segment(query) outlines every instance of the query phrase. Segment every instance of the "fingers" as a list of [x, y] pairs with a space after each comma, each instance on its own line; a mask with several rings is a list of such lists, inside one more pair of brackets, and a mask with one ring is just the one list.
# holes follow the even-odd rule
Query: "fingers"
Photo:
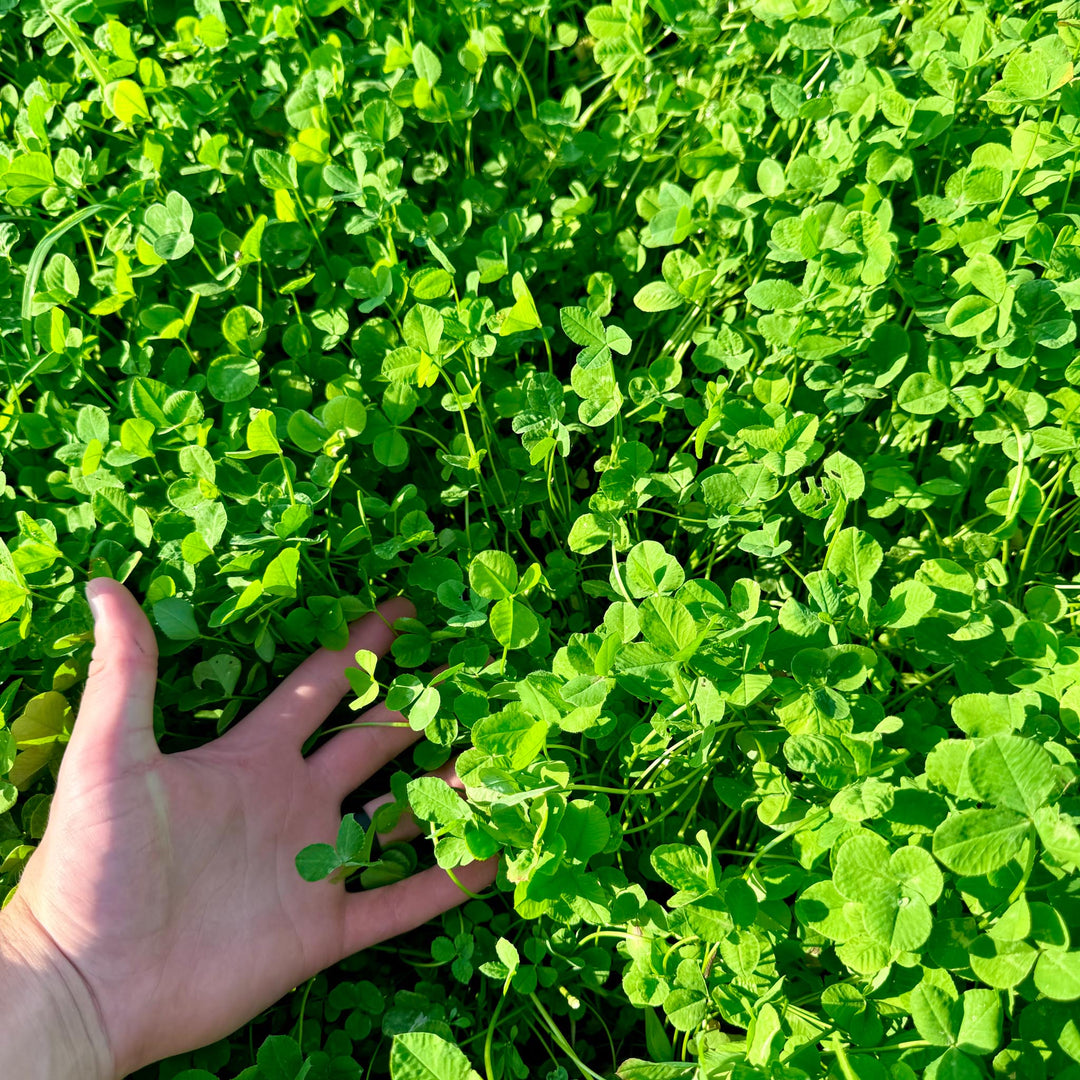
[[385, 654], [395, 636], [391, 626], [398, 618], [415, 616], [415, 607], [405, 598], [397, 598], [379, 605], [377, 612], [366, 615], [351, 626], [348, 646], [339, 651], [320, 648], [296, 667], [266, 699], [253, 709], [233, 730], [232, 737], [280, 737], [301, 744], [326, 718], [340, 702], [349, 687], [345, 669], [356, 666], [355, 653], [362, 648], [381, 656]]
[[[356, 726], [335, 735], [311, 754], [307, 760], [317, 774], [319, 786], [328, 789], [335, 798], [341, 799], [419, 739], [421, 732], [411, 729], [402, 713], [389, 711], [381, 701], [362, 713], [357, 719]], [[400, 724], [405, 726], [393, 727], [388, 724]]]
[[158, 649], [153, 629], [136, 599], [123, 584], [109, 578], [96, 578], [87, 583], [86, 594], [94, 619], [94, 648], [76, 722], [70, 741], [68, 754], [104, 753], [114, 764], [130, 764], [148, 760], [159, 753], [153, 729], [153, 704], [156, 686]]
[[[380, 845], [410, 841], [420, 835], [422, 830], [409, 810], [405, 810], [392, 830], [377, 834]], [[444, 779], [453, 789], [464, 791], [464, 782], [457, 776], [455, 758], [427, 775]], [[364, 804], [363, 811], [372, 817], [380, 806], [394, 801], [393, 794], [386, 794]]]
[[[311, 754], [307, 760], [318, 776], [318, 786], [328, 790], [335, 799], [339, 800], [375, 773], [380, 768], [417, 741], [422, 733], [409, 728], [402, 713], [389, 711], [383, 703], [379, 702], [363, 712], [355, 721], [358, 726], [336, 734]], [[402, 727], [384, 726], [403, 723]]]
[[[434, 867], [404, 880], [366, 892], [350, 894], [345, 915], [343, 952], [349, 955], [417, 927], [470, 898], [440, 867]], [[488, 887], [495, 879], [498, 861], [497, 857], [456, 869], [452, 872], [464, 888], [476, 894]]]

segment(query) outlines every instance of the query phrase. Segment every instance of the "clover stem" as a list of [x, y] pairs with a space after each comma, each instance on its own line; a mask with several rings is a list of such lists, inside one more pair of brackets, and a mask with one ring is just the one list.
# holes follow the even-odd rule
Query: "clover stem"
[[683, 1041], [680, 1053], [680, 1057], [684, 1061], [688, 1060], [687, 1055], [688, 1048], [690, 1037], [692, 1033], [689, 1029], [684, 1034]]
[[[470, 456], [476, 455], [477, 451], [472, 438], [468, 422], [463, 405], [456, 388], [451, 381], [444, 368], [440, 367], [439, 372], [447, 385], [458, 411]], [[485, 517], [494, 535], [498, 533], [489, 508], [482, 481], [482, 471], [478, 464], [476, 469], [477, 487]], [[501, 484], [497, 470], [493, 469], [497, 482]]]
[[538, 1025], [530, 1016], [525, 1019], [530, 1029], [535, 1037], [556, 1067], [560, 1067], [560, 1063], [544, 1037]]
[[769, 850], [790, 837], [796, 832], [822, 821], [831, 814], [831, 809], [827, 806], [819, 808], [798, 821], [790, 824], [758, 850], [744, 871], [742, 876], [745, 880], [755, 868], [758, 862]]
[[809, 588], [803, 575], [786, 554], [782, 554], [781, 559], [809, 591]]
[[677, 831], [677, 835], [681, 841], [685, 839], [685, 833], [696, 810], [704, 794], [708, 780], [707, 772], [701, 779], [698, 786], [698, 792], [696, 797], [688, 810], [680, 827]]
[[557, 1045], [574, 1063], [581, 1071], [594, 1080], [605, 1080], [602, 1076], [591, 1069], [579, 1058], [535, 993], [531, 992], [529, 997], [537, 1011], [550, 1031], [553, 1039]]
[[1071, 162], [1069, 174], [1067, 179], [1060, 206], [1060, 213], [1064, 213], [1070, 193], [1076, 170], [1078, 158], [1080, 151], [1074, 152], [1074, 154]]
[[288, 465], [283, 453], [279, 453], [278, 456], [283, 472], [285, 483], [290, 501], [290, 505], [296, 505], [295, 494]]
[[1030, 140], [1022, 166], [1016, 171], [1011, 183], [997, 209], [989, 215], [988, 221], [995, 226], [1000, 222], [1006, 206], [1014, 193], [1022, 176], [1026, 171], [1036, 144], [1038, 140], [1038, 132], [1045, 109], [1045, 105], [1040, 105], [1034, 127], [1035, 134]]
[[833, 1032], [832, 1047], [837, 1059], [838, 1064], [845, 1080], [860, 1080], [859, 1075], [855, 1072], [847, 1055], [846, 1048], [840, 1040], [839, 1032]]
[[649, 828], [665, 818], [677, 809], [685, 797], [693, 791], [693, 787], [687, 787], [686, 791], [673, 801], [665, 810], [655, 817], [648, 820], [641, 825], [628, 829], [623, 830], [623, 836], [631, 835]]
[[1010, 894], [1007, 903], [1011, 905], [1023, 894], [1034, 868], [1036, 851], [1038, 846], [1028, 824], [1029, 834], [1027, 840], [1027, 850], [1023, 875]]
[[598, 930], [580, 940], [578, 945], [582, 947], [588, 942], [605, 937], [616, 937], [623, 939], [635, 938], [639, 935], [632, 934], [628, 932], [609, 930]]
[[307, 1001], [314, 983], [317, 976], [312, 976], [307, 983], [300, 1006], [296, 1037], [297, 1044], [302, 1047], [303, 1043], [302, 1039], [304, 1027], [305, 1012]]
[[614, 576], [618, 590], [622, 594], [626, 601], [632, 603], [632, 599], [623, 581], [622, 575], [619, 566], [614, 542], [610, 544], [611, 552], [611, 559]]
[[1035, 537], [1047, 519], [1047, 510], [1053, 503], [1058, 494], [1066, 474], [1071, 464], [1071, 457], [1067, 457], [1066, 461], [1059, 469], [1054, 479], [1050, 493], [1043, 501], [1035, 521], [1030, 530], [1020, 563], [1014, 597], [1018, 595], [1023, 585], [1025, 574], [1031, 554]]
[[895, 709], [899, 702], [904, 700], [911, 695], [923, 689], [952, 670], [954, 665], [950, 664], [936, 672], [916, 685], [908, 689], [902, 693], [890, 703], [890, 709]]
[[665, 950], [662, 962], [665, 966], [667, 962], [674, 950], [685, 944], [699, 940], [697, 934], [692, 934], [677, 939]]
[[488, 1025], [484, 1046], [484, 1061], [486, 1080], [495, 1080], [492, 1058], [492, 1045], [495, 1026], [505, 1000], [505, 988], [504, 993], [498, 997], [491, 1019]]

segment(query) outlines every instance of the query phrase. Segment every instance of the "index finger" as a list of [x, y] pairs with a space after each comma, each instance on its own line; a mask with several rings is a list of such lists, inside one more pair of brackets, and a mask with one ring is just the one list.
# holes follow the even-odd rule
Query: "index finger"
[[258, 705], [237, 724], [228, 735], [238, 737], [250, 737], [253, 733], [284, 737], [300, 745], [326, 719], [350, 688], [344, 670], [356, 666], [355, 653], [361, 649], [367, 649], [379, 656], [385, 655], [395, 636], [392, 626], [397, 619], [415, 616], [415, 607], [406, 598], [396, 598], [379, 605], [376, 610], [351, 625], [348, 644], [342, 650], [319, 649], [301, 663]]

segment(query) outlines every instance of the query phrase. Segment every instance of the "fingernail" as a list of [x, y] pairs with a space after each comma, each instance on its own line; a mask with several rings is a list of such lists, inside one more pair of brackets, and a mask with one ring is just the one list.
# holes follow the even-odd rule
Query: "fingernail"
[[95, 624], [98, 620], [101, 613], [101, 608], [100, 587], [98, 583], [98, 579], [92, 579], [85, 584], [85, 595]]

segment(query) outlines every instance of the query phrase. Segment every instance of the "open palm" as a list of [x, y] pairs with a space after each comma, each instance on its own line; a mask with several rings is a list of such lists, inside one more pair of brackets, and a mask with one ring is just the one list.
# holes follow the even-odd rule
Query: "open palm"
[[[415, 927], [467, 897], [438, 867], [370, 892], [348, 893], [338, 881], [306, 882], [296, 873], [295, 854], [309, 843], [334, 841], [343, 798], [417, 737], [408, 727], [368, 726], [342, 731], [305, 759], [300, 747], [348, 691], [344, 671], [360, 647], [384, 654], [393, 637], [392, 621], [414, 612], [406, 600], [393, 600], [352, 626], [348, 648], [338, 652], [321, 649], [308, 658], [241, 722], [222, 737], [195, 750], [164, 756], [157, 746], [151, 723], [158, 655], [152, 627], [132, 595], [115, 580], [97, 581], [95, 650], [79, 713], [61, 768], [46, 835], [27, 867], [15, 901], [81, 974], [96, 1002], [118, 1074], [224, 1036], [312, 974], [374, 943]], [[458, 878], [470, 891], [484, 888], [495, 876], [494, 860], [463, 868]], [[362, 722], [401, 720], [379, 704], [362, 714]]]

